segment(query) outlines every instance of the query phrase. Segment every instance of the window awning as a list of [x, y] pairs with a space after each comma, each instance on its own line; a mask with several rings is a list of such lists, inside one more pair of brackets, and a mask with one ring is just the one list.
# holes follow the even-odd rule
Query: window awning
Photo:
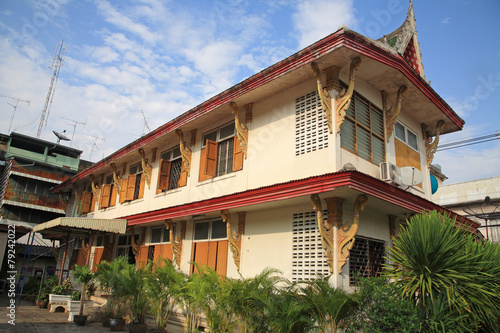
[[38, 232], [43, 234], [56, 235], [66, 235], [69, 233], [74, 236], [81, 234], [88, 234], [89, 231], [97, 231], [121, 234], [125, 234], [127, 227], [127, 219], [100, 219], [88, 218], [66, 217], [61, 217], [50, 221], [36, 225], [33, 229], [34, 232]]

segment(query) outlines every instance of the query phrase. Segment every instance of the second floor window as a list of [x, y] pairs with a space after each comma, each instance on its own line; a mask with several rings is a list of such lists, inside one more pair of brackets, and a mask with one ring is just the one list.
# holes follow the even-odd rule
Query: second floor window
[[138, 164], [131, 165], [129, 169], [129, 175], [127, 178], [122, 180], [120, 192], [120, 203], [128, 201], [132, 201], [138, 199], [143, 198], [144, 194], [145, 182], [145, 178], [143, 175], [142, 163], [136, 163]]
[[243, 165], [243, 155], [241, 149], [239, 140], [235, 135], [235, 127], [234, 123], [230, 123], [204, 134], [202, 138], [202, 146], [199, 181], [201, 181], [209, 179], [234, 172], [242, 169]]
[[158, 183], [157, 188], [157, 193], [163, 192], [174, 189], [183, 185], [180, 183], [182, 164], [182, 160], [181, 153], [179, 147], [174, 148], [161, 154], [161, 159], [159, 169]]
[[370, 102], [360, 96], [355, 92], [352, 97], [351, 103], [346, 113], [346, 116], [341, 127], [341, 146], [346, 149], [371, 162], [378, 165], [385, 161], [384, 126], [383, 116], [382, 111], [377, 108]]
[[103, 184], [101, 191], [100, 201], [99, 206], [100, 209], [115, 206], [116, 201], [117, 191], [116, 187], [114, 183], [113, 177], [114, 176], [110, 175], [106, 178], [106, 180], [105, 184]]

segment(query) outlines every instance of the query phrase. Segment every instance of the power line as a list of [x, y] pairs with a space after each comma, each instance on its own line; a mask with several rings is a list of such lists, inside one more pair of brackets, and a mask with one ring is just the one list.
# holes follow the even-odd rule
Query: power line
[[497, 129], [496, 133], [465, 139], [447, 143], [440, 145], [438, 145], [438, 147], [437, 151], [443, 151], [457, 148], [469, 146], [471, 145], [483, 143], [500, 139], [500, 135]]

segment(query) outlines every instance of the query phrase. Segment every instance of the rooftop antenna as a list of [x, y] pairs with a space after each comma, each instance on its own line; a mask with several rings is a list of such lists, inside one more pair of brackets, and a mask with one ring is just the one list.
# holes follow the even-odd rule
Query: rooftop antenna
[[72, 122], [74, 124], [69, 124], [67, 125], [73, 126], [73, 131], [72, 136], [70, 141], [71, 141], [70, 147], [72, 146], [73, 138], [74, 140], [74, 135], [76, 130], [76, 126], [79, 124], [83, 124], [81, 125], [86, 126], [86, 122], [87, 122], [88, 118], [87, 119], [85, 123], [75, 120], [63, 117], [59, 117], [61, 118]]
[[142, 133], [141, 137], [142, 136], [144, 136], [146, 127], [148, 131], [148, 133], [151, 131], [147, 122], [145, 114], [143, 110], [142, 109], [140, 110], [143, 116], [144, 121], [144, 125]]
[[15, 97], [1, 95], [0, 97], [8, 98], [12, 99], [16, 101], [15, 105], [10, 103], [6, 103], [10, 105], [14, 108], [14, 109], [7, 134], [10, 134], [11, 130], [11, 127], [13, 123], [14, 118], [17, 108], [19, 102], [24, 102], [28, 104], [30, 107], [30, 100], [28, 99], [15, 98]]
[[91, 162], [92, 151], [93, 153], [94, 148], [98, 150], [99, 150], [99, 148], [97, 144], [97, 141], [100, 140], [102, 144], [103, 143], [105, 142], [105, 138], [101, 138], [97, 136], [89, 134], [86, 135], [90, 136], [93, 140], [90, 141], [92, 141], [92, 147], [89, 155], [89, 159]]
[[43, 128], [46, 127], [50, 111], [60, 70], [63, 65], [67, 49], [68, 48], [63, 46], [64, 40], [63, 39], [59, 45], [56, 48], [52, 62], [49, 68], [53, 68], [53, 72], [51, 78], [47, 95], [41, 117], [37, 134], [37, 138], [40, 138], [41, 133]]
[[[490, 240], [489, 233], [489, 228], [494, 227], [500, 227], [500, 224], [494, 225], [488, 225], [488, 222], [492, 220], [496, 220], [500, 219], [500, 204], [493, 203], [490, 196], [486, 196], [482, 205], [476, 210], [473, 209], [468, 206], [464, 206], [463, 211], [469, 216], [473, 216], [479, 219], [483, 219], [485, 222], [486, 234], [486, 238]], [[485, 213], [485, 209], [484, 211], [485, 206], [487, 209]]]

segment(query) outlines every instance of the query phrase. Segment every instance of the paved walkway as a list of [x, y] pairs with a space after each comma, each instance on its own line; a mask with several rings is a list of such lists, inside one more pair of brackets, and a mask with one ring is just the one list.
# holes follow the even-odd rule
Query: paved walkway
[[46, 309], [41, 309], [29, 302], [22, 300], [20, 306], [16, 308], [15, 317], [16, 315], [15, 326], [8, 323], [10, 319], [7, 315], [11, 312], [7, 308], [10, 300], [6, 294], [0, 294], [0, 333], [9, 332], [35, 333], [70, 332], [74, 332], [78, 333], [83, 332], [93, 333], [110, 332], [109, 328], [103, 327], [101, 323], [92, 323], [82, 327], [77, 326], [72, 322], [68, 322], [68, 313], [51, 313]]

